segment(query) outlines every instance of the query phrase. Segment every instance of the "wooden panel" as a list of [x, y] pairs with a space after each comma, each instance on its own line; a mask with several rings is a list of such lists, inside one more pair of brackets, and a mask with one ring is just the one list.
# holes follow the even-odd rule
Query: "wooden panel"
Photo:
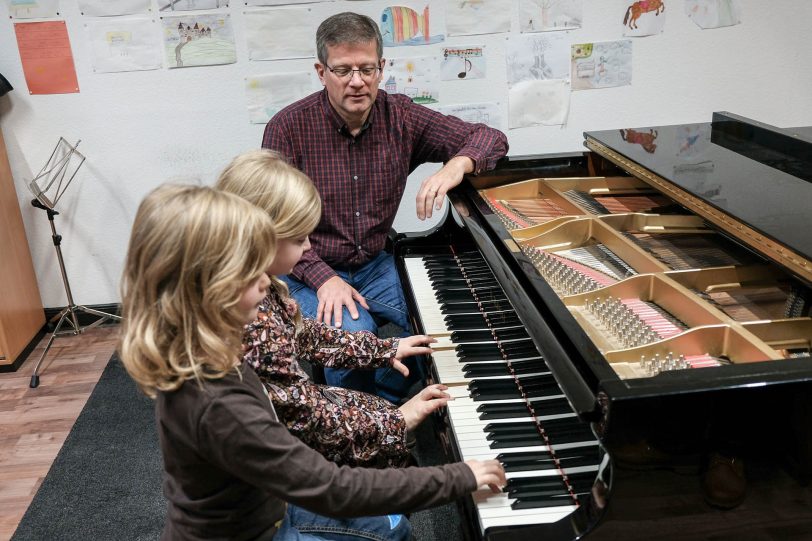
[[12, 364], [45, 323], [45, 317], [15, 188], [11, 173], [2, 133], [0, 131], [0, 255], [0, 330], [0, 358], [0, 366]]

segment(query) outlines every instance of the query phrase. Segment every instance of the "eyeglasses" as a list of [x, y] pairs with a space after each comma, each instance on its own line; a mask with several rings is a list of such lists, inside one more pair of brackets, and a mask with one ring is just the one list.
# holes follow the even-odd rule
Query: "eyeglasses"
[[357, 69], [353, 69], [343, 66], [335, 67], [335, 68], [325, 65], [327, 69], [339, 78], [351, 80], [354, 73], [357, 72], [362, 79], [370, 80], [376, 75], [381, 68], [378, 66], [365, 66]]

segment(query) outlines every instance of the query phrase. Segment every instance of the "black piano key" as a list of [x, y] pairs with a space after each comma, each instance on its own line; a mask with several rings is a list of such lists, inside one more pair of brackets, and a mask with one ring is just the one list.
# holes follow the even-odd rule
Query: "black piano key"
[[567, 468], [596, 465], [599, 461], [594, 454], [577, 455], [575, 456], [563, 455], [557, 451], [556, 456], [558, 463], [547, 453], [538, 452], [532, 453], [501, 453], [496, 457], [503, 465], [506, 472], [530, 471], [555, 469], [560, 467], [566, 471]]
[[449, 329], [454, 330], [480, 329], [493, 328], [500, 329], [498, 328], [521, 326], [523, 325], [514, 312], [499, 312], [501, 313], [489, 314], [486, 316], [480, 313], [472, 314], [459, 314], [449, 315], [444, 318], [444, 322]]
[[483, 363], [468, 365], [464, 365], [462, 369], [467, 378], [502, 376], [507, 376], [511, 375], [507, 362], [497, 364]]
[[450, 337], [452, 342], [460, 344], [464, 343], [490, 341], [496, 340], [501, 341], [522, 339], [529, 338], [525, 327], [513, 327], [515, 328], [490, 330], [486, 329], [461, 331], [453, 331]]
[[512, 306], [507, 300], [499, 301], [478, 302], [471, 300], [467, 302], [449, 303], [439, 305], [442, 314], [480, 313], [482, 311], [489, 313], [512, 310]]
[[[518, 477], [509, 479], [505, 487], [505, 492], [509, 492], [523, 489], [546, 488], [565, 484], [563, 478], [556, 476], [534, 476], [532, 477]], [[567, 477], [569, 484], [578, 490], [591, 487], [595, 479], [595, 472], [581, 472], [573, 474], [568, 474]]]

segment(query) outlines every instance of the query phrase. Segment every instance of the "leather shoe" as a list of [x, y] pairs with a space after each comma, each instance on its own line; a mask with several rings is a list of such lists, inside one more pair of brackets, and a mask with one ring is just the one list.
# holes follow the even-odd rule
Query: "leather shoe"
[[702, 477], [701, 484], [705, 501], [712, 506], [724, 509], [731, 509], [738, 506], [744, 501], [746, 493], [746, 481], [743, 461], [736, 457], [728, 457], [714, 452], [709, 458], [707, 469]]

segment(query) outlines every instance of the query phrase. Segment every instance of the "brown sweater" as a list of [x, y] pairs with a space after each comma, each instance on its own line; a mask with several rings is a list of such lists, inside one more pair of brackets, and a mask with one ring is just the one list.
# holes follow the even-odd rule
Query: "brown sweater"
[[156, 417], [165, 469], [164, 492], [169, 504], [168, 517], [161, 539], [270, 539], [275, 531], [274, 524], [284, 517], [286, 501], [317, 513], [337, 517], [349, 517], [409, 512], [449, 502], [474, 490], [476, 482], [470, 469], [461, 463], [436, 467], [376, 470], [336, 466], [290, 434], [278, 420], [268, 397], [255, 373], [243, 363], [240, 368], [242, 378], [234, 372], [219, 380], [206, 381], [202, 386], [192, 379], [175, 391], [159, 394], [156, 401]]

